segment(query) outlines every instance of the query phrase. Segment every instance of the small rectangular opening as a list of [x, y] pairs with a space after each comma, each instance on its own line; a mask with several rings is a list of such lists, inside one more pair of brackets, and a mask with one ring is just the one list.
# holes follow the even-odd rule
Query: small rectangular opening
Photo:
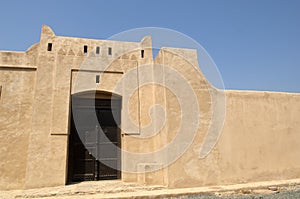
[[141, 58], [144, 58], [144, 50], [141, 50]]
[[100, 53], [100, 47], [98, 45], [96, 48], [96, 54], [99, 55]]
[[2, 86], [0, 86], [0, 100], [1, 98], [2, 90]]
[[84, 54], [87, 54], [88, 50], [88, 46], [86, 45], [84, 45]]
[[52, 43], [48, 43], [47, 51], [48, 49], [48, 51], [52, 51]]
[[96, 82], [97, 84], [100, 83], [100, 75], [96, 75]]
[[110, 46], [108, 49], [108, 55], [112, 55], [112, 48]]

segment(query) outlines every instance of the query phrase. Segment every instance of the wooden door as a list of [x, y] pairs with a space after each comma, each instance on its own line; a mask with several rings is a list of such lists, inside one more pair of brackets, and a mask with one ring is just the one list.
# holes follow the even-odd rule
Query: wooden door
[[[90, 102], [86, 101], [92, 99], [78, 99], [74, 98], [72, 116], [71, 131], [69, 141], [69, 153], [68, 176], [68, 182], [111, 179], [117, 179], [121, 178], [121, 174], [120, 170], [121, 164], [121, 157], [120, 150], [116, 150], [121, 146], [120, 131], [119, 127], [120, 123], [121, 105], [121, 100], [110, 101], [113, 99], [96, 99], [93, 107], [89, 106]], [[81, 119], [74, 119], [74, 116], [78, 118], [79, 115]]]

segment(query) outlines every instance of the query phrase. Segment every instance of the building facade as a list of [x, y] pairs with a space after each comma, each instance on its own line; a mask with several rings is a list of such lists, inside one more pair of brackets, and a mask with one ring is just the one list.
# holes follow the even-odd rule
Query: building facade
[[92, 180], [119, 179], [126, 182], [160, 185], [171, 187], [192, 187], [210, 185], [219, 185], [248, 182], [300, 178], [300, 95], [291, 93], [247, 91], [221, 91], [213, 87], [206, 79], [199, 69], [196, 51], [191, 49], [162, 48], [154, 60], [152, 53], [151, 37], [145, 37], [139, 42], [126, 42], [106, 40], [97, 40], [56, 36], [49, 26], [43, 26], [39, 43], [33, 45], [25, 52], [12, 52], [0, 51], [0, 190], [19, 189], [63, 185], [77, 181]]

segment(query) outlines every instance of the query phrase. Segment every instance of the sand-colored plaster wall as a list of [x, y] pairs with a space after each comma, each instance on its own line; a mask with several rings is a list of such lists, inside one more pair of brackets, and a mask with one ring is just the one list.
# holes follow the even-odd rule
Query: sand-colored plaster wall
[[[300, 94], [268, 92], [246, 91], [226, 91], [227, 100], [225, 124], [220, 138], [214, 150], [204, 159], [200, 159], [197, 150], [200, 140], [196, 137], [194, 143], [188, 151], [175, 163], [169, 167], [169, 187], [193, 187], [207, 185], [213, 185], [228, 184], [272, 180], [300, 178], [300, 152], [299, 148], [300, 144]], [[175, 172], [179, 170], [183, 171], [179, 174]]]
[[[296, 178], [300, 177], [300, 153], [299, 149], [300, 143], [300, 94], [268, 92], [242, 91], [227, 91], [227, 114], [223, 131], [218, 148], [222, 158], [220, 164], [224, 170], [230, 173], [231, 178], [238, 180], [242, 182], [247, 181], [256, 181], [278, 179]], [[223, 175], [223, 181], [226, 178], [230, 179], [228, 175]]]
[[33, 89], [35, 78], [35, 70], [28, 70], [23, 68], [15, 69], [0, 66], [0, 84], [1, 88], [0, 107], [0, 189], [9, 189], [24, 188], [27, 159], [27, 152], [29, 137], [31, 129], [31, 116], [32, 110], [34, 89]]

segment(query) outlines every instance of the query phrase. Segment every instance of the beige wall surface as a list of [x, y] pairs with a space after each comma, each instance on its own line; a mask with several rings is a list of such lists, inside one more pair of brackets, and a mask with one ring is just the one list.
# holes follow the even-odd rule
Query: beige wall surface
[[0, 84], [1, 88], [0, 107], [0, 189], [7, 189], [24, 188], [26, 168], [28, 143], [31, 129], [31, 117], [34, 91], [33, 87], [35, 79], [35, 70], [19, 69], [13, 69], [0, 66]]
[[[193, 187], [207, 185], [216, 185], [267, 180], [300, 178], [300, 161], [299, 157], [300, 135], [300, 94], [248, 91], [219, 91], [211, 86], [199, 69], [196, 51], [188, 49], [162, 48], [155, 59], [152, 58], [151, 37], [146, 37], [140, 42], [123, 42], [86, 39], [56, 36], [49, 27], [43, 26], [40, 42], [32, 46], [25, 52], [0, 52], [0, 169], [0, 189], [18, 189], [62, 185], [66, 183], [68, 156], [68, 138], [70, 129], [71, 96], [91, 91], [106, 91], [122, 96], [121, 126], [122, 130], [122, 177], [122, 181], [164, 185], [170, 187]], [[226, 112], [225, 120], [219, 139], [211, 152], [206, 157], [200, 157], [200, 149], [208, 132], [216, 133], [223, 124], [221, 120], [214, 120], [216, 106], [223, 95], [227, 97], [223, 107]], [[179, 131], [181, 135], [178, 145], [161, 153], [151, 153], [162, 149], [173, 141], [178, 135]], [[189, 140], [192, 131], [196, 131], [191, 144], [177, 160], [173, 155], [182, 149]], [[83, 45], [88, 45], [88, 53], [83, 53]], [[112, 47], [113, 51], [112, 55], [108, 55], [107, 47]], [[52, 51], [47, 51], [48, 43], [52, 43]], [[188, 89], [181, 84], [180, 78], [188, 85]], [[96, 47], [100, 47], [100, 55], [95, 54]], [[100, 83], [95, 82], [96, 75], [100, 75]], [[140, 58], [141, 49], [144, 49], [144, 58]], [[161, 105], [159, 109], [152, 108], [157, 104]], [[177, 74], [180, 79], [173, 79]], [[151, 154], [146, 157], [142, 154]], [[128, 153], [138, 154], [133, 156]]]
[[[247, 181], [257, 181], [273, 179], [299, 178], [300, 174], [300, 153], [299, 149], [300, 143], [300, 94], [278, 93], [269, 92], [233, 91], [227, 91], [227, 115], [223, 133], [219, 145], [220, 156], [224, 157], [221, 161], [223, 170], [229, 172], [232, 177], [227, 180], [236, 179], [242, 182]], [[227, 178], [226, 174], [223, 178]]]
[[[169, 186], [174, 187], [190, 187], [208, 185], [230, 184], [259, 181], [290, 179], [300, 177], [300, 153], [299, 149], [300, 143], [300, 95], [296, 94], [269, 92], [245, 91], [226, 91], [227, 100], [225, 124], [220, 138], [214, 150], [204, 159], [200, 159], [196, 149], [199, 147], [200, 140], [196, 138], [192, 147], [175, 163], [169, 167]], [[180, 174], [176, 173], [179, 169], [182, 171]]]

